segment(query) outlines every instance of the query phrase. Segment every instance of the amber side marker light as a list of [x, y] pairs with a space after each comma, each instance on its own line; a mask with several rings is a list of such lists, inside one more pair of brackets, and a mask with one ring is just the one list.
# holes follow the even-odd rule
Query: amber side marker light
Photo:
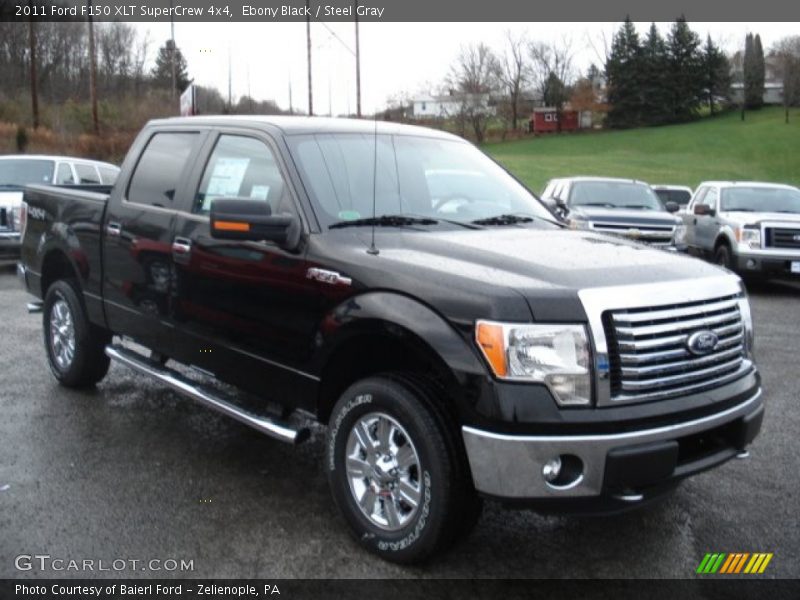
[[218, 230], [229, 231], [235, 231], [246, 232], [250, 230], [250, 224], [245, 222], [219, 221], [214, 221], [214, 228]]
[[506, 377], [508, 370], [505, 352], [505, 338], [503, 326], [493, 323], [479, 321], [476, 326], [476, 339], [486, 359], [497, 377]]

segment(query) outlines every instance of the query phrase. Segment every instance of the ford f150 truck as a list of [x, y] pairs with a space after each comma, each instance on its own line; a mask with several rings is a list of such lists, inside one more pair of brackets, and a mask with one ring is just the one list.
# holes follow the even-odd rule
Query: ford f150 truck
[[[684, 478], [742, 455], [759, 431], [763, 413], [760, 379], [753, 360], [753, 329], [748, 301], [739, 277], [709, 264], [593, 231], [572, 231], [557, 222], [531, 192], [472, 145], [447, 133], [394, 124], [292, 117], [197, 117], [150, 122], [137, 138], [109, 195], [44, 186], [28, 186], [20, 276], [43, 312], [44, 345], [52, 373], [65, 387], [91, 386], [105, 377], [111, 359], [271, 436], [290, 443], [303, 442], [313, 419], [328, 425], [324, 463], [334, 500], [358, 541], [387, 560], [421, 561], [471, 529], [485, 496], [549, 510], [604, 512], [639, 506], [672, 490]], [[244, 393], [209, 384], [208, 374]], [[460, 186], [459, 177], [481, 184]]]
[[695, 255], [711, 259], [718, 264], [734, 271], [746, 278], [781, 277], [800, 277], [800, 189], [786, 185], [770, 183], [709, 181], [701, 184], [693, 198], [685, 215], [688, 251]]

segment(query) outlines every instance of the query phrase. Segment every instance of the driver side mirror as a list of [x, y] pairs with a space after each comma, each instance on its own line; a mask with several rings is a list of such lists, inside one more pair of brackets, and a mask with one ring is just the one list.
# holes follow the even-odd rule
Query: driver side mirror
[[670, 213], [675, 213], [679, 211], [680, 209], [680, 205], [676, 202], [672, 201], [668, 201], [667, 203], [666, 201], [665, 207], [666, 211]]
[[290, 214], [272, 215], [270, 205], [263, 200], [256, 200], [248, 198], [216, 198], [211, 202], [210, 219], [210, 228], [211, 236], [216, 239], [247, 241], [272, 241], [289, 250], [296, 249], [300, 241], [301, 226], [298, 217]]
[[715, 213], [714, 209], [708, 205], [704, 204], [699, 204], [694, 206], [694, 214], [698, 216], [713, 216]]

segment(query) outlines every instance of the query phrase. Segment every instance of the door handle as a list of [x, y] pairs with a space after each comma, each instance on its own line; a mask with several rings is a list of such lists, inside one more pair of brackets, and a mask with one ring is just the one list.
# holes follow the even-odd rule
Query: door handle
[[181, 237], [177, 237], [173, 239], [172, 248], [172, 252], [174, 257], [177, 261], [188, 260], [191, 253], [191, 245], [192, 243], [190, 239]]
[[120, 236], [122, 229], [121, 224], [116, 222], [109, 222], [106, 227], [106, 234], [109, 236], [113, 236], [117, 237]]

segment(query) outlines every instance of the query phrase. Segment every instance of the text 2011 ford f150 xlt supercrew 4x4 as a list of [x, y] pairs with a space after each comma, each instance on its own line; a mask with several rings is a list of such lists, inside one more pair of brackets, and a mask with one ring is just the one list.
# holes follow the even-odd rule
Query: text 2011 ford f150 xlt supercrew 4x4
[[[307, 435], [309, 418], [328, 424], [325, 461], [333, 498], [360, 543], [387, 559], [406, 562], [422, 559], [470, 529], [484, 496], [550, 509], [603, 511], [635, 506], [668, 492], [683, 478], [742, 454], [758, 433], [763, 415], [760, 381], [752, 356], [753, 330], [748, 300], [738, 277], [715, 266], [595, 232], [569, 230], [557, 223], [534, 195], [468, 142], [441, 132], [392, 124], [304, 118], [196, 117], [151, 122], [134, 142], [111, 195], [41, 186], [26, 188], [21, 276], [42, 310], [46, 352], [55, 377], [66, 386], [89, 386], [103, 379], [111, 358], [278, 439], [297, 443]], [[247, 409], [235, 394], [204, 386], [185, 364], [248, 393]], [[253, 409], [253, 396], [282, 410]]]

